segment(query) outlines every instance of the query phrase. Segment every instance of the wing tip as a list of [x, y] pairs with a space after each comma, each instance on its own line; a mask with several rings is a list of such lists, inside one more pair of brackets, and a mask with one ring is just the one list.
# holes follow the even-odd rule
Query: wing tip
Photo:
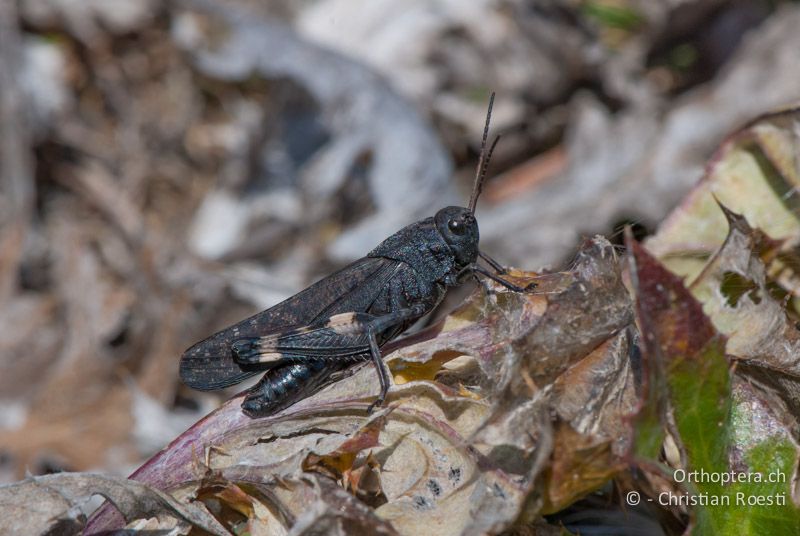
[[189, 348], [182, 354], [179, 364], [179, 376], [183, 384], [195, 390], [206, 391], [217, 390], [237, 384], [258, 373], [258, 371], [244, 371], [230, 357], [213, 353], [201, 342]]

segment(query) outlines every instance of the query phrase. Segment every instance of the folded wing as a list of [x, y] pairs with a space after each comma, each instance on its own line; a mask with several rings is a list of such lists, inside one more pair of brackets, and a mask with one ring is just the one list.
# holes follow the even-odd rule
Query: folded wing
[[319, 281], [308, 288], [275, 306], [250, 317], [213, 335], [189, 348], [182, 356], [180, 364], [180, 377], [187, 386], [202, 390], [213, 390], [233, 385], [269, 368], [275, 364], [241, 365], [234, 360], [233, 345], [237, 340], [276, 336], [303, 326], [313, 326], [330, 316], [344, 312], [364, 313], [382, 291], [385, 285], [401, 266], [399, 262], [383, 258], [365, 257]]

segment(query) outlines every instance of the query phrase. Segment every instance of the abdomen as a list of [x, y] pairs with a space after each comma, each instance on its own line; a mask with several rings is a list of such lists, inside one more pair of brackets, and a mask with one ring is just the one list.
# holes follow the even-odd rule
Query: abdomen
[[256, 386], [250, 390], [242, 405], [243, 411], [251, 417], [259, 417], [276, 413], [313, 394], [326, 385], [327, 381], [333, 373], [351, 365], [351, 362], [333, 363], [320, 360], [312, 360], [307, 362], [287, 364], [268, 370]]

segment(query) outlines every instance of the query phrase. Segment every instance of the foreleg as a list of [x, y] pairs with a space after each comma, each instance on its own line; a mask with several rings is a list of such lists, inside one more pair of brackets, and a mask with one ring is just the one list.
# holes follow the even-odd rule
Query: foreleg
[[474, 273], [480, 274], [490, 279], [515, 292], [529, 292], [536, 288], [537, 284], [535, 283], [530, 283], [525, 287], [521, 287], [496, 275], [477, 265], [472, 268]]
[[496, 261], [487, 254], [479, 250], [478, 255], [485, 261], [494, 269], [496, 273], [501, 275], [507, 273], [506, 269], [500, 263]]

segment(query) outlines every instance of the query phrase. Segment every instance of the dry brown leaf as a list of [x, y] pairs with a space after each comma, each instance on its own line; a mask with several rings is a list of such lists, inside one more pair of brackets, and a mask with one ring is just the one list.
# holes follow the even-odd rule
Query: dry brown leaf
[[127, 520], [133, 521], [145, 518], [166, 516], [177, 519], [189, 525], [199, 527], [216, 536], [229, 536], [229, 532], [223, 527], [200, 505], [190, 505], [180, 504], [167, 494], [137, 482], [110, 476], [79, 473], [62, 473], [38, 477], [30, 477], [22, 482], [0, 487], [0, 504], [3, 514], [0, 518], [0, 532], [7, 534], [44, 534], [54, 530], [61, 534], [77, 534], [86, 522], [81, 508], [92, 495], [99, 494], [112, 502]]

